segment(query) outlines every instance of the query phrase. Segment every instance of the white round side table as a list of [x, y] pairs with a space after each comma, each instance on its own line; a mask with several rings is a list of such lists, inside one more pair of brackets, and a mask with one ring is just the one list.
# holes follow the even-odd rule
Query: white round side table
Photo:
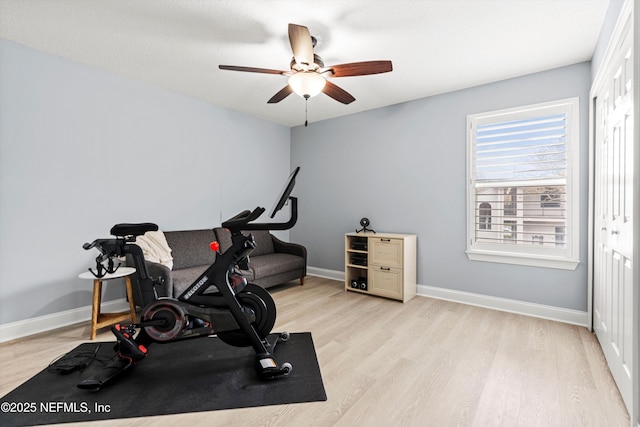
[[[92, 273], [88, 271], [81, 273], [78, 277], [82, 279], [93, 279], [93, 297], [91, 329], [91, 340], [95, 339], [97, 329], [117, 323], [125, 320], [130, 319], [135, 323], [137, 322], [135, 306], [133, 299], [132, 288], [130, 276], [135, 272], [135, 268], [129, 267], [121, 267], [113, 274], [108, 273], [101, 278], [95, 277]], [[127, 296], [130, 308], [129, 312], [113, 313], [101, 313], [101, 304], [102, 282], [118, 278], [125, 278]]]

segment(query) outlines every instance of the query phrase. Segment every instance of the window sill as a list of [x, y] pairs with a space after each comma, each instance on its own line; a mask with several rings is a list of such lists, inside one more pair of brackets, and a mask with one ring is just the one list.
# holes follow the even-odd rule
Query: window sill
[[471, 250], [467, 250], [466, 252], [469, 259], [473, 261], [479, 261], [518, 265], [569, 270], [575, 270], [580, 263], [578, 259], [573, 259], [553, 257], [545, 257], [541, 256], [515, 253]]

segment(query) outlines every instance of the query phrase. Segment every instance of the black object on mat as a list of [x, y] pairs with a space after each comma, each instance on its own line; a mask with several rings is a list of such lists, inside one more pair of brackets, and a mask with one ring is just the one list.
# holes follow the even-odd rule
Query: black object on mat
[[[292, 333], [288, 341], [278, 344], [274, 353], [278, 363], [290, 362], [294, 368], [288, 376], [266, 381], [260, 380], [255, 369], [256, 357], [251, 347], [231, 347], [214, 338], [203, 338], [150, 346], [147, 358], [98, 392], [77, 389], [77, 383], [93, 369], [98, 369], [102, 366], [97, 360], [83, 373], [77, 371], [62, 375], [44, 370], [28, 381], [0, 399], [0, 425], [8, 427], [137, 417], [316, 401], [323, 401], [327, 399], [311, 335], [307, 333]], [[99, 347], [96, 357], [103, 360], [113, 355], [113, 343], [84, 343], [74, 350], [93, 351]]]

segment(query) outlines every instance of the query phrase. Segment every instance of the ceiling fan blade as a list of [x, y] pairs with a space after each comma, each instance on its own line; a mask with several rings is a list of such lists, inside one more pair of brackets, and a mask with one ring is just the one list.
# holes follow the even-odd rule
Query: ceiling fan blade
[[326, 83], [322, 91], [323, 92], [330, 97], [344, 104], [349, 104], [356, 100], [353, 96], [341, 88], [334, 84], [326, 80]]
[[310, 33], [307, 27], [289, 23], [288, 30], [290, 42], [295, 61], [300, 65], [310, 65], [314, 63], [313, 43]]
[[293, 92], [291, 86], [287, 85], [277, 93], [270, 99], [269, 98], [268, 103], [277, 103], [284, 99], [285, 98]]
[[250, 67], [239, 66], [223, 65], [219, 65], [219, 69], [226, 70], [234, 71], [251, 72], [255, 73], [276, 74], [283, 75], [291, 72], [285, 71], [270, 69]]
[[332, 72], [332, 77], [338, 77], [355, 76], [375, 74], [384, 73], [392, 71], [392, 62], [387, 60], [381, 60], [379, 61], [369, 61], [350, 63], [335, 65], [327, 67], [327, 70]]

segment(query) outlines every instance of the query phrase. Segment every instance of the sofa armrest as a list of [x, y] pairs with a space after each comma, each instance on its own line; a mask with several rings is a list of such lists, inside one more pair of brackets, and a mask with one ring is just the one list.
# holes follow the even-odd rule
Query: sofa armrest
[[285, 253], [302, 257], [305, 261], [306, 266], [307, 254], [306, 247], [300, 244], [284, 242], [273, 235], [270, 235], [273, 241], [274, 251], [277, 253]]

